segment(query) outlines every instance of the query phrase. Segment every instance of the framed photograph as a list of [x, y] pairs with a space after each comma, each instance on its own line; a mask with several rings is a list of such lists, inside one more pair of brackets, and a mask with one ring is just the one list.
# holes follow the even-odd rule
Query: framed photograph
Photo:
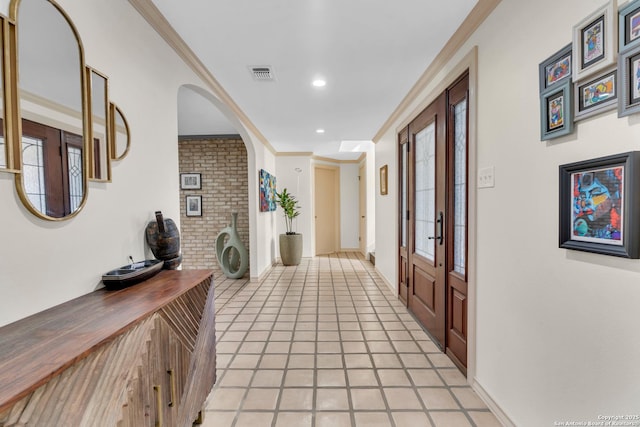
[[186, 217], [198, 217], [202, 216], [202, 196], [198, 195], [193, 195], [189, 196], [186, 196]]
[[383, 195], [387, 195], [388, 193], [388, 165], [385, 165], [380, 168], [380, 194]]
[[606, 4], [573, 27], [573, 50], [574, 56], [573, 79], [575, 83], [600, 71], [606, 67], [615, 64], [617, 56], [618, 33], [617, 4], [617, 0], [609, 0]]
[[201, 173], [180, 173], [180, 189], [201, 189]]
[[583, 83], [576, 83], [574, 97], [575, 104], [574, 119], [576, 121], [607, 111], [611, 110], [617, 107], [618, 88], [617, 79], [617, 69], [610, 67], [603, 73]]
[[564, 47], [541, 63], [539, 65], [539, 87], [541, 93], [550, 87], [571, 78], [572, 74], [572, 44], [570, 43]]
[[636, 113], [640, 111], [640, 44], [639, 46], [621, 53], [618, 60], [618, 67], [621, 83], [621, 92], [618, 98], [618, 117], [624, 117]]
[[259, 184], [260, 212], [264, 212], [275, 211], [277, 207], [276, 200], [276, 178], [263, 169], [260, 169], [259, 174]]
[[632, 0], [619, 10], [619, 15], [618, 24], [619, 38], [618, 42], [620, 51], [632, 48], [640, 44], [640, 0]]
[[608, 255], [630, 258], [640, 258], [640, 228], [638, 222], [640, 211], [640, 193], [637, 188], [640, 181], [640, 150], [599, 158], [559, 166], [560, 199], [559, 204], [559, 247]]
[[540, 94], [540, 98], [541, 140], [548, 140], [573, 133], [573, 117], [572, 86], [570, 80], [566, 80], [565, 83], [559, 86], [553, 86]]

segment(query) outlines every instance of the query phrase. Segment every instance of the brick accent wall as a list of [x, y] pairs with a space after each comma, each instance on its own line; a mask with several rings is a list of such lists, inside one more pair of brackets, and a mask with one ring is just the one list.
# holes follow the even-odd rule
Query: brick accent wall
[[[215, 240], [219, 232], [231, 223], [231, 212], [238, 212], [237, 228], [242, 241], [249, 251], [248, 185], [247, 152], [243, 141], [239, 138], [220, 139], [215, 137], [208, 139], [190, 139], [182, 138], [179, 142], [179, 173], [201, 173], [202, 190], [180, 190], [181, 222], [181, 245], [183, 257], [182, 269], [214, 269], [214, 277], [222, 274], [215, 252]], [[202, 195], [202, 217], [186, 217], [185, 202], [187, 195]]]

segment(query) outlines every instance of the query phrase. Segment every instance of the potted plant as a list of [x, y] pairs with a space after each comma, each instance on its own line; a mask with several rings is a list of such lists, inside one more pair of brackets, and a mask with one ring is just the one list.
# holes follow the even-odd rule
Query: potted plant
[[286, 233], [279, 236], [279, 244], [281, 261], [286, 266], [299, 264], [302, 254], [302, 235], [293, 231], [293, 221], [300, 213], [300, 207], [295, 196], [291, 195], [285, 187], [280, 194], [276, 190], [276, 202], [283, 209], [285, 218]]

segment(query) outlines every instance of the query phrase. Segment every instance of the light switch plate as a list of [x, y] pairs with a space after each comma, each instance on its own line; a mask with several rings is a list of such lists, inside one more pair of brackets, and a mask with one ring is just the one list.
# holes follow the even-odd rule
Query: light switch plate
[[478, 188], [491, 188], [495, 186], [494, 177], [494, 166], [493, 166], [483, 168], [478, 171]]

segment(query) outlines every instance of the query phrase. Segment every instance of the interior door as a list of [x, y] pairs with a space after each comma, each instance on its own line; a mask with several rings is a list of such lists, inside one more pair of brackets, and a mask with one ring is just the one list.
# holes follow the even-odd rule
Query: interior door
[[467, 325], [468, 181], [468, 76], [465, 74], [443, 93], [398, 134], [399, 152], [399, 211], [400, 225], [398, 294], [437, 343], [465, 373], [467, 360]]
[[320, 255], [333, 253], [338, 250], [339, 222], [339, 199], [340, 195], [339, 186], [339, 176], [337, 168], [316, 166], [314, 175], [315, 179], [315, 227], [316, 255]]

